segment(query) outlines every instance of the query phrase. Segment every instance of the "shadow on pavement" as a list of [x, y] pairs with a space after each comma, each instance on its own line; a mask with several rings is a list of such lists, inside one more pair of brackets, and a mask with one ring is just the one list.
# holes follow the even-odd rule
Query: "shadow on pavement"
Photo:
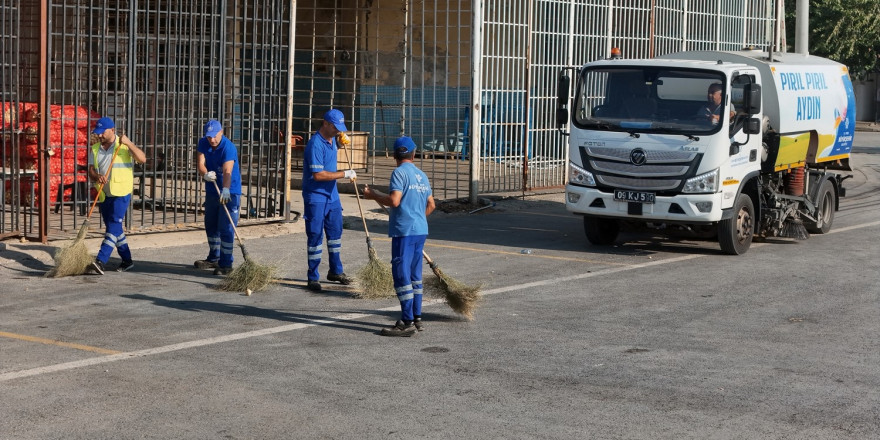
[[[173, 300], [141, 294], [127, 294], [120, 297], [137, 300], [149, 301], [158, 306], [171, 308], [186, 311], [220, 313], [242, 316], [248, 316], [287, 322], [309, 324], [372, 333], [376, 333], [377, 329], [387, 326], [387, 323], [375, 323], [362, 321], [344, 320], [335, 320], [331, 317], [315, 315], [299, 314], [245, 305], [229, 304], [217, 302], [186, 300]], [[394, 316], [394, 312], [368, 311], [354, 311], [349, 313], [365, 313], [373, 315], [381, 315]]]

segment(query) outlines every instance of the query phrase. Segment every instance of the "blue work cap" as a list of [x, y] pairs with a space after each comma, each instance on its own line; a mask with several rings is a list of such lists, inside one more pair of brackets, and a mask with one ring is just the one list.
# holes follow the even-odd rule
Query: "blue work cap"
[[331, 109], [324, 114], [324, 120], [330, 122], [335, 126], [337, 130], [345, 132], [348, 130], [344, 122], [344, 117], [341, 111], [335, 109]]
[[395, 153], [404, 154], [408, 154], [412, 152], [417, 148], [414, 142], [410, 137], [406, 136], [402, 136], [395, 141], [394, 145], [394, 149]]
[[222, 126], [219, 121], [215, 120], [209, 120], [204, 126], [203, 132], [205, 137], [216, 137], [222, 130]]
[[107, 129], [112, 129], [116, 127], [112, 119], [108, 117], [102, 117], [97, 121], [95, 129], [93, 131], [94, 134], [99, 135], [103, 133]]

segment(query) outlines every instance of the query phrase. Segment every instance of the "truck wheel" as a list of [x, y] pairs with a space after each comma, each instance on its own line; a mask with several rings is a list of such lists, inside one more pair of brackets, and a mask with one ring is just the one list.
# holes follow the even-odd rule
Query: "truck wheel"
[[805, 226], [810, 233], [821, 234], [828, 233], [831, 229], [833, 223], [836, 203], [836, 197], [833, 185], [830, 181], [826, 180], [821, 186], [815, 204], [817, 208], [816, 215], [817, 220], [815, 223], [811, 222], [805, 222]]
[[718, 225], [718, 237], [720, 246], [723, 252], [732, 255], [739, 255], [745, 253], [749, 248], [753, 238], [754, 226], [754, 208], [751, 198], [745, 194], [740, 194], [737, 199], [734, 208], [735, 214], [733, 218], [720, 221]]
[[586, 238], [591, 244], [601, 246], [610, 245], [615, 242], [620, 230], [620, 224], [618, 220], [600, 218], [584, 216], [584, 227]]

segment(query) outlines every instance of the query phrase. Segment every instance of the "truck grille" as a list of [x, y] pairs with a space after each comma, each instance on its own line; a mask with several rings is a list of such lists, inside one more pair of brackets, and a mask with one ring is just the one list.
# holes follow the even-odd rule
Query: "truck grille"
[[681, 180], [651, 179], [632, 178], [612, 176], [601, 175], [597, 176], [597, 182], [614, 188], [640, 190], [653, 190], [657, 191], [668, 190], [672, 190], [676, 188], [681, 184]]
[[596, 172], [601, 173], [617, 174], [629, 176], [640, 176], [656, 178], [657, 177], [679, 177], [688, 171], [688, 165], [645, 165], [637, 167], [628, 162], [627, 163], [619, 162], [612, 162], [590, 161], [591, 165]]
[[600, 188], [604, 190], [625, 189], [673, 193], [680, 189], [684, 182], [689, 178], [694, 176], [702, 155], [696, 152], [678, 151], [653, 151], [643, 149], [646, 158], [645, 163], [636, 166], [631, 159], [634, 148], [620, 148], [598, 147], [592, 146], [581, 148], [582, 162], [593, 173]]

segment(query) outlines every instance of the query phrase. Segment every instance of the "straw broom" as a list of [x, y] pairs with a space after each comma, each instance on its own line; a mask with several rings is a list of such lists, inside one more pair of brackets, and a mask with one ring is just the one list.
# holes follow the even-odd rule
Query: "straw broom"
[[480, 293], [481, 285], [467, 285], [443, 273], [437, 264], [431, 259], [427, 253], [423, 250], [423, 257], [430, 267], [435, 276], [428, 284], [429, 291], [437, 294], [444, 299], [453, 311], [462, 315], [469, 320], [473, 320], [473, 313], [483, 298]]
[[[356, 182], [354, 186], [358, 206], [366, 237], [366, 242], [368, 249], [368, 264], [358, 271], [357, 275], [362, 291], [356, 294], [357, 297], [365, 299], [377, 299], [394, 297], [393, 280], [390, 264], [382, 262], [379, 258], [373, 246], [366, 223], [360, 199], [359, 191]], [[338, 140], [344, 147], [350, 146], [350, 140], [344, 132], [340, 132]], [[350, 149], [347, 152], [350, 169], [353, 168], [352, 161], [352, 153]]]
[[[274, 266], [271, 266], [258, 263], [251, 259], [239, 234], [232, 218], [225, 204], [221, 204], [237, 239], [244, 258], [244, 262], [227, 275], [218, 285], [218, 289], [225, 291], [238, 291], [245, 292], [249, 295], [253, 292], [265, 289], [270, 283], [274, 282], [274, 278], [278, 268]], [[214, 180], [213, 184], [219, 195], [220, 191], [219, 187]]]
[[[480, 293], [481, 285], [474, 286], [465, 284], [445, 274], [435, 262], [423, 249], [422, 255], [436, 277], [426, 284], [431, 292], [444, 299], [454, 312], [461, 314], [469, 320], [473, 320], [473, 313], [476, 308], [482, 299]], [[388, 210], [385, 206], [380, 204], [387, 214]]]
[[94, 258], [89, 252], [83, 240], [88, 231], [89, 225], [89, 220], [111, 172], [120, 147], [121, 146], [117, 146], [111, 159], [110, 165], [104, 175], [104, 182], [99, 185], [97, 189], [97, 193], [86, 217], [81, 226], [75, 239], [69, 246], [59, 249], [54, 256], [55, 266], [44, 275], [47, 277], [59, 277], [84, 274], [86, 270]]

